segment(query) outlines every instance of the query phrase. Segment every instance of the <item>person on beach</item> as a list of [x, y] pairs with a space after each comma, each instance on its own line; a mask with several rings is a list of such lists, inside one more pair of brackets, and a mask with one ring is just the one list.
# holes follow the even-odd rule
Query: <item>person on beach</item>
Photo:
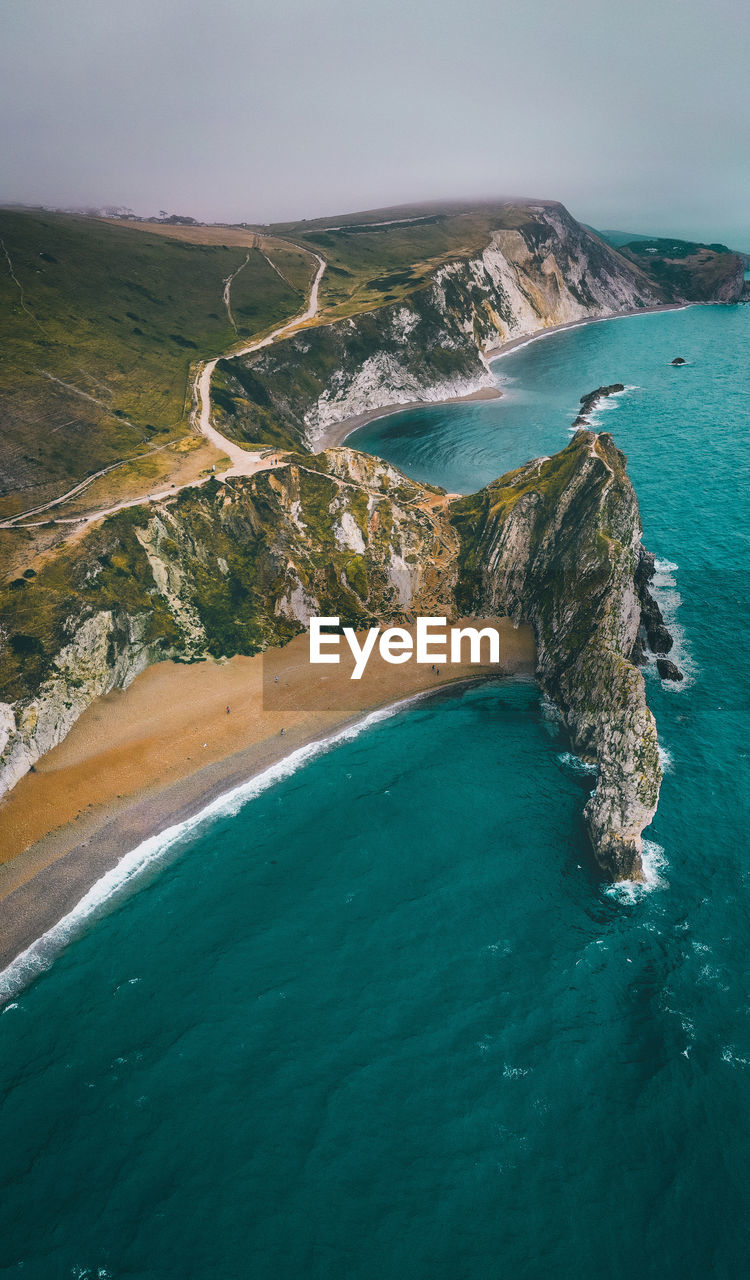
[[229, 715], [231, 710], [230, 706], [231, 705], [227, 704], [226, 709], [226, 714]]

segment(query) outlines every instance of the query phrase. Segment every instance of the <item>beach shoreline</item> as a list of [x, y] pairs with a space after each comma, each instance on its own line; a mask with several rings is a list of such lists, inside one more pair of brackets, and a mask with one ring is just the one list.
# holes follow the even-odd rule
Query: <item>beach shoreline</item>
[[342, 420], [325, 428], [316, 442], [316, 452], [321, 452], [329, 448], [341, 446], [353, 432], [372, 421], [399, 413], [419, 409], [480, 401], [496, 400], [502, 397], [502, 392], [499, 388], [485, 387], [464, 395], [437, 400], [398, 403], [372, 409]]
[[350, 681], [351, 664], [343, 653], [341, 665], [311, 677], [305, 634], [283, 648], [254, 656], [193, 664], [159, 663], [147, 669], [129, 687], [100, 698], [82, 716], [62, 743], [38, 762], [0, 804], [0, 971], [6, 971], [71, 915], [101, 879], [142, 846], [159, 842], [173, 827], [199, 819], [209, 806], [287, 762], [301, 749], [317, 755], [350, 730], [366, 728], [372, 714], [387, 714], [444, 688], [489, 678], [534, 677], [535, 653], [532, 629], [505, 619], [489, 619], [501, 632], [501, 664], [446, 664], [438, 675], [425, 666], [396, 667], [372, 660], [362, 681]]
[[[473, 393], [439, 400], [428, 400], [388, 405], [344, 419], [324, 429], [316, 443], [316, 452], [343, 445], [356, 430], [374, 420], [413, 410], [502, 398], [503, 393], [499, 388], [482, 388]], [[490, 364], [515, 350], [554, 334], [592, 324], [644, 315], [658, 314], [666, 311], [683, 310], [698, 303], [675, 303], [646, 308], [637, 308], [604, 316], [593, 316], [542, 328], [531, 334], [520, 335], [482, 353], [486, 362]]]

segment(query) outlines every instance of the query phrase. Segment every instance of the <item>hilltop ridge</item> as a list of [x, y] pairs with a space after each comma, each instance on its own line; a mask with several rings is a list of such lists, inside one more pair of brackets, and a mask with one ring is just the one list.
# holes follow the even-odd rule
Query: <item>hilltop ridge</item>
[[[132, 222], [28, 210], [0, 210], [2, 328], [0, 350], [0, 395], [5, 423], [0, 448], [0, 517], [38, 507], [85, 482], [87, 501], [74, 503], [73, 512], [105, 507], [121, 496], [141, 497], [158, 485], [195, 481], [222, 462], [222, 454], [193, 429], [191, 396], [197, 367], [218, 355], [226, 358], [212, 380], [218, 423], [237, 442], [314, 447], [322, 429], [340, 415], [407, 399], [443, 398], [490, 385], [485, 354], [505, 340], [556, 323], [699, 298], [734, 298], [741, 259], [721, 253], [681, 262], [679, 282], [658, 280], [646, 255], [620, 253], [581, 225], [557, 201], [509, 201], [407, 206], [267, 227]], [[299, 314], [320, 255], [326, 262], [315, 329], [354, 318], [351, 336], [341, 327], [306, 338], [311, 345], [278, 347], [274, 367], [232, 360], [232, 350]], [[401, 309], [424, 347], [425, 359], [402, 338]], [[284, 384], [293, 373], [296, 384], [288, 395]], [[373, 371], [381, 391], [366, 386]], [[5, 542], [12, 557], [19, 535]]]

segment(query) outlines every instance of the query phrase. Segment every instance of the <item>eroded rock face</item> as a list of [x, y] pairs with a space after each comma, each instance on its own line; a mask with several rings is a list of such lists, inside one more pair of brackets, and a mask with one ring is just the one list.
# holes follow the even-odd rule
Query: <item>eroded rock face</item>
[[580, 430], [563, 453], [528, 464], [454, 506], [454, 518], [462, 541], [459, 608], [504, 613], [533, 623], [537, 639], [539, 680], [561, 711], [576, 751], [598, 763], [598, 782], [584, 812], [598, 862], [612, 879], [642, 879], [642, 831], [655, 814], [661, 780], [655, 721], [647, 706], [643, 676], [631, 660], [642, 610], [636, 580], [641, 557], [641, 526], [636, 497], [625, 471], [625, 459], [608, 436]]
[[449, 618], [503, 614], [534, 624], [539, 682], [559, 706], [576, 751], [598, 763], [598, 783], [584, 811], [596, 857], [613, 879], [641, 877], [641, 833], [655, 813], [661, 778], [654, 720], [646, 704], [643, 677], [632, 661], [652, 559], [641, 550], [639, 510], [622, 455], [608, 436], [581, 430], [561, 454], [529, 463], [469, 497], [448, 502], [443, 491], [414, 482], [379, 460], [343, 447], [316, 456], [298, 455], [276, 470], [183, 491], [173, 498], [118, 513], [48, 560], [26, 588], [3, 593], [0, 664], [0, 788], [7, 791], [38, 757], [57, 743], [96, 696], [127, 683], [149, 663], [164, 657], [205, 657], [257, 652], [303, 631], [311, 615], [336, 615], [352, 627], [397, 624], [424, 614]]
[[680, 670], [670, 659], [658, 658], [656, 664], [659, 675], [664, 680], [679, 682], [685, 678]]
[[346, 448], [313, 458], [301, 457], [283, 468], [221, 486], [213, 482], [158, 503], [116, 514], [82, 538], [73, 551], [59, 552], [23, 589], [2, 592], [0, 609], [0, 795], [12, 787], [38, 758], [62, 740], [78, 717], [96, 697], [127, 684], [149, 664], [167, 657], [194, 659], [255, 652], [286, 641], [306, 628], [310, 615], [340, 614], [344, 623], [358, 627], [399, 622], [418, 614], [451, 614], [459, 539], [446, 517], [443, 492], [416, 484], [385, 463]]
[[139, 617], [102, 610], [88, 616], [75, 626], [70, 640], [54, 656], [49, 673], [30, 698], [12, 703], [0, 703], [0, 795], [11, 788], [42, 755], [62, 741], [82, 712], [98, 697], [116, 688], [124, 688], [157, 657], [157, 650], [143, 641]]

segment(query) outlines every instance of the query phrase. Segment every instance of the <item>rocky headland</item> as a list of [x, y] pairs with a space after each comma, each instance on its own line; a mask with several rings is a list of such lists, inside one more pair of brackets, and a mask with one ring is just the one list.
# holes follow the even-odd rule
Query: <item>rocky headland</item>
[[673, 642], [649, 587], [654, 560], [643, 550], [638, 505], [621, 455], [609, 435], [591, 432], [591, 415], [601, 400], [625, 389], [619, 382], [583, 395], [572, 443], [552, 458], [536, 460], [463, 499], [414, 481], [382, 461], [346, 448], [317, 450], [337, 423], [390, 406], [490, 393], [496, 387], [487, 360], [502, 347], [558, 327], [695, 300], [734, 301], [743, 290], [741, 260], [717, 246], [689, 254], [670, 242], [661, 276], [645, 254], [617, 252], [553, 201], [499, 209], [481, 249], [453, 254], [420, 274], [400, 268], [362, 286], [378, 285], [383, 302], [326, 322], [315, 316], [289, 335], [217, 362], [210, 380], [210, 419], [226, 442], [287, 453], [268, 470], [229, 475], [118, 509], [42, 555], [0, 591], [0, 796], [63, 739], [88, 705], [111, 690], [126, 687], [147, 667], [168, 657], [183, 662], [259, 653], [283, 645], [304, 631], [311, 615], [336, 615], [353, 628], [410, 623], [420, 614], [460, 617], [510, 616], [535, 628], [538, 680], [559, 709], [575, 750], [597, 765], [597, 783], [584, 811], [596, 858], [612, 880], [642, 877], [641, 834], [655, 813], [661, 780], [656, 733], [639, 665], [649, 649], [664, 680], [682, 678], [670, 657]]
[[187, 660], [263, 651], [304, 631], [310, 615], [336, 615], [353, 627], [411, 622], [419, 613], [448, 617], [506, 615], [534, 625], [538, 679], [559, 709], [576, 751], [598, 764], [597, 785], [585, 809], [596, 859], [612, 879], [641, 877], [641, 833], [655, 813], [661, 777], [654, 720], [646, 704], [644, 678], [634, 662], [640, 625], [650, 626], [638, 505], [621, 454], [609, 437], [580, 429], [566, 449], [549, 459], [536, 460], [468, 497], [449, 501], [443, 491], [410, 480], [388, 464], [346, 448], [293, 457], [277, 470], [183, 491], [170, 499], [116, 513], [91, 529], [72, 548], [50, 555], [37, 574], [11, 582], [0, 601], [4, 622], [0, 677], [5, 700], [0, 707], [0, 787], [7, 792], [41, 755], [62, 739], [83, 710], [99, 695], [127, 684], [148, 665], [167, 657]]

